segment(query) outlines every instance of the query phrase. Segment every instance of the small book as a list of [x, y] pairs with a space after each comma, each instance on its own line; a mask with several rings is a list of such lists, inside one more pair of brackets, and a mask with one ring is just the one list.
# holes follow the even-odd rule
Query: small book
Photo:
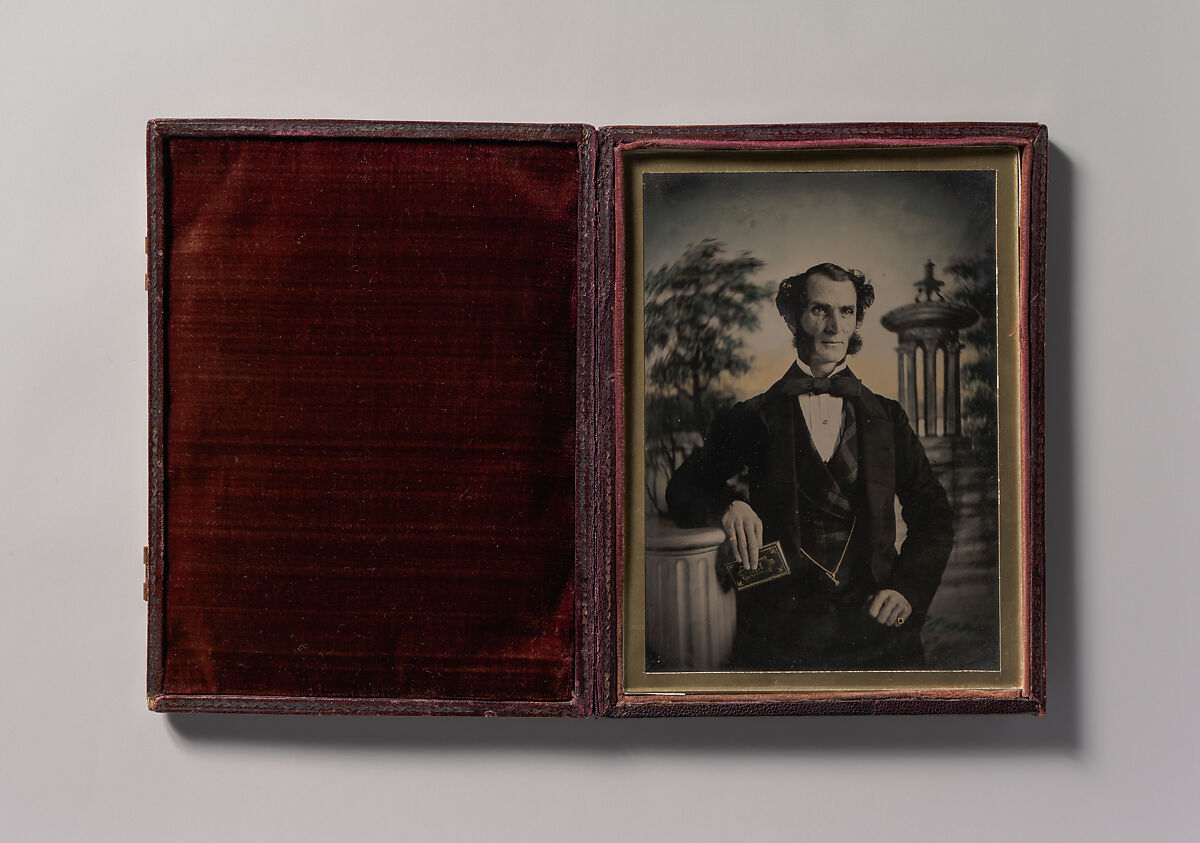
[[780, 544], [777, 540], [762, 547], [758, 554], [758, 567], [752, 570], [746, 568], [741, 562], [734, 560], [727, 561], [725, 565], [736, 589], [741, 591], [791, 574]]

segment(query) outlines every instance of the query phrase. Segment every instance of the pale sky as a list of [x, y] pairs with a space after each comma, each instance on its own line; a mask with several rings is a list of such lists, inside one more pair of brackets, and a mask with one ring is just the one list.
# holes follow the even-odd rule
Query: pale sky
[[[925, 261], [934, 260], [936, 276], [953, 285], [954, 279], [944, 268], [956, 259], [977, 256], [995, 244], [994, 174], [990, 171], [937, 171], [810, 173], [651, 173], [644, 176], [644, 270], [649, 271], [677, 259], [687, 245], [709, 237], [723, 241], [730, 255], [746, 250], [766, 263], [753, 280], [772, 284], [824, 261], [860, 270], [874, 283], [877, 297], [862, 326], [864, 349], [851, 360], [851, 366], [872, 390], [889, 397], [897, 396], [895, 335], [882, 328], [879, 318], [890, 309], [915, 300], [914, 283], [923, 277]], [[794, 358], [791, 337], [774, 307], [773, 297], [762, 305], [759, 332], [746, 340], [753, 359], [751, 372], [732, 385], [739, 400], [761, 392], [779, 378]]]

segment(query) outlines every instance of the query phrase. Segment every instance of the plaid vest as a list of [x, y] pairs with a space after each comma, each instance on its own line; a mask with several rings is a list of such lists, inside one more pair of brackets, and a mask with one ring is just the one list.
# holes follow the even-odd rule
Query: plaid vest
[[[814, 558], [831, 582], [835, 569], [839, 586], [845, 583], [851, 561], [847, 546], [854, 521], [854, 502], [858, 473], [858, 441], [853, 400], [845, 399], [843, 403], [842, 424], [837, 447], [829, 462], [825, 463], [817, 452], [803, 415], [798, 405], [794, 403], [797, 492], [797, 510], [796, 515], [803, 552]], [[804, 556], [801, 563], [813, 566], [813, 561]]]

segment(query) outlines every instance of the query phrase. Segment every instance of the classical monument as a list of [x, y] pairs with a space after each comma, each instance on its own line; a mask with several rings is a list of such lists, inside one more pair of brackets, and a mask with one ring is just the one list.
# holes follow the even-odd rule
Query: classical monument
[[[889, 311], [880, 319], [883, 327], [899, 335], [898, 356], [898, 398], [916, 431], [921, 437], [932, 462], [941, 463], [952, 459], [965, 445], [962, 435], [961, 418], [960, 356], [964, 346], [959, 340], [959, 331], [973, 325], [980, 315], [970, 306], [947, 300], [940, 292], [945, 283], [934, 276], [934, 263], [930, 261], [925, 264], [925, 276], [914, 285], [917, 289], [915, 301]], [[939, 379], [937, 361], [940, 354], [943, 362]], [[918, 367], [917, 350], [921, 351], [922, 365]]]

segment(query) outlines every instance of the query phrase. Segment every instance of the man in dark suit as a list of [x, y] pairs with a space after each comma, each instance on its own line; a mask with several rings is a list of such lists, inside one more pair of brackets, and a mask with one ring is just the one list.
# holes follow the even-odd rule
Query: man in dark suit
[[[722, 525], [732, 558], [749, 570], [757, 569], [760, 546], [779, 540], [791, 574], [737, 592], [737, 631], [731, 669], [917, 669], [925, 666], [919, 633], [953, 545], [953, 516], [944, 490], [932, 472], [923, 448], [898, 402], [871, 393], [852, 373], [845, 361], [862, 347], [858, 329], [875, 292], [862, 273], [826, 262], [781, 282], [776, 304], [793, 335], [798, 360], [770, 390], [741, 403], [716, 420], [703, 446], [676, 471], [666, 493], [671, 516], [680, 526]], [[897, 554], [894, 502], [898, 497], [908, 533]], [[731, 482], [740, 476], [749, 493], [739, 492]]]

